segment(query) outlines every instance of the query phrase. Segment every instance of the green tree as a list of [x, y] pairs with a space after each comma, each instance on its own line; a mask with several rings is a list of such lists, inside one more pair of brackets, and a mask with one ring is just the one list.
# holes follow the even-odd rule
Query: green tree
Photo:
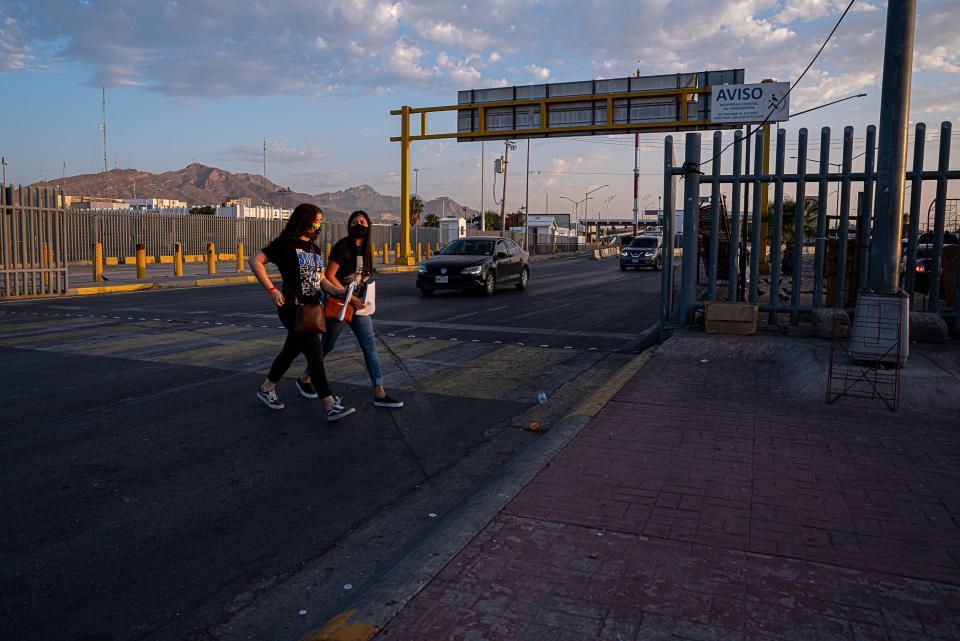
[[[500, 217], [499, 213], [488, 209], [485, 213], [485, 230], [500, 230]], [[480, 225], [480, 214], [478, 213], [471, 218], [469, 222], [479, 230]]]
[[[785, 244], [792, 245], [794, 240], [797, 203], [791, 197], [784, 197], [783, 204], [782, 227], [782, 239]], [[802, 227], [804, 238], [816, 235], [816, 228], [818, 208], [817, 203], [811, 201], [807, 203], [803, 216], [803, 223]], [[762, 217], [764, 223], [768, 225], [771, 235], [773, 230], [774, 220], [774, 202], [768, 202]]]
[[434, 213], [428, 213], [424, 218], [423, 227], [434, 228], [439, 228], [439, 217]]
[[192, 215], [203, 215], [212, 216], [216, 214], [216, 208], [213, 206], [207, 205], [190, 208], [189, 213]]
[[418, 195], [412, 195], [409, 200], [410, 220], [410, 226], [417, 226], [420, 220], [424, 210], [424, 202]]

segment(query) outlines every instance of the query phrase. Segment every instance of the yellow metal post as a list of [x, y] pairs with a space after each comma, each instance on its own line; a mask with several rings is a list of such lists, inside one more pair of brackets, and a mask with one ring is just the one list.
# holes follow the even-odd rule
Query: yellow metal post
[[382, 260], [383, 264], [387, 264], [389, 261], [389, 243], [384, 242], [382, 252], [383, 250]]
[[401, 254], [401, 244], [396, 242], [395, 247], [395, 256], [400, 256]]
[[175, 277], [183, 277], [183, 257], [182, 246], [179, 242], [174, 244], [174, 273]]
[[44, 272], [43, 276], [43, 280], [44, 286], [49, 286], [49, 274], [46, 270], [50, 268], [49, 252], [49, 248], [47, 243], [43, 243], [42, 248], [42, 257]]
[[136, 244], [136, 272], [138, 281], [146, 278], [146, 265], [145, 244]]
[[[328, 260], [331, 253], [331, 243], [327, 242], [324, 247], [324, 257]], [[376, 253], [374, 248], [374, 254]]]
[[245, 261], [244, 254], [245, 248], [243, 242], [238, 242], [237, 247], [236, 253], [237, 267], [237, 272], [243, 272], [245, 268], [244, 265]]
[[103, 282], [104, 279], [103, 274], [103, 252], [102, 243], [98, 242], [93, 244], [93, 278], [95, 282]]
[[422, 243], [418, 242], [416, 246], [416, 257], [417, 263], [421, 262], [422, 260]]
[[215, 243], [207, 243], [207, 260], [208, 274], [216, 274], [216, 262]]
[[410, 106], [403, 106], [401, 110], [401, 172], [400, 176], [401, 184], [401, 230], [400, 249], [395, 258], [396, 265], [409, 265], [413, 263], [410, 248], [410, 192], [409, 188], [410, 158]]

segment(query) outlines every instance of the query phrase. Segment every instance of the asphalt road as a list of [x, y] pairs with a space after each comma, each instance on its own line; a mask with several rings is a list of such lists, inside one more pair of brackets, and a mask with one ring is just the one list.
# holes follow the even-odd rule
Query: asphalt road
[[[530, 290], [503, 289], [493, 297], [448, 292], [424, 300], [413, 286], [414, 274], [386, 274], [379, 279], [377, 324], [388, 390], [406, 400], [406, 408], [395, 412], [372, 407], [364, 365], [348, 335], [327, 362], [335, 390], [358, 408], [357, 414], [334, 428], [320, 422], [317, 403], [296, 397], [289, 382], [280, 385], [286, 410], [271, 413], [252, 394], [284, 336], [264, 294], [256, 285], [174, 290], [0, 304], [0, 367], [5, 372], [0, 437], [0, 638], [84, 641], [251, 639], [297, 639], [302, 631], [316, 627], [381, 571], [538, 435], [518, 428], [542, 411], [545, 424], [582, 399], [634, 354], [638, 334], [655, 321], [659, 274], [620, 272], [615, 261], [563, 259], [533, 264]], [[538, 390], [551, 395], [547, 406], [535, 406]]]

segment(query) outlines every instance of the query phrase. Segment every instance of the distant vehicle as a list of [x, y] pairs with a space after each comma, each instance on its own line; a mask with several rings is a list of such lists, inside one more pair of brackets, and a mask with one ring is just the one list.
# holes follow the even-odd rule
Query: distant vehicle
[[629, 244], [621, 250], [619, 261], [620, 270], [624, 271], [629, 267], [639, 268], [648, 267], [656, 271], [660, 269], [662, 261], [662, 238], [654, 236], [637, 236]]
[[[925, 295], [929, 294], [930, 282], [931, 274], [934, 268], [934, 262], [933, 258], [934, 248], [933, 244], [918, 244], [916, 254], [916, 259], [913, 267], [915, 271], [914, 280], [914, 292]], [[901, 259], [901, 274], [905, 274], [906, 266], [907, 253], [904, 249]], [[943, 277], [943, 266], [941, 260], [941, 275], [940, 282], [941, 296], [945, 293], [944, 290], [945, 283]]]
[[510, 239], [491, 237], [471, 237], [457, 239], [447, 244], [440, 253], [421, 263], [418, 269], [417, 286], [423, 296], [431, 296], [438, 289], [482, 289], [486, 295], [493, 296], [497, 287], [512, 284], [519, 290], [526, 290], [529, 278], [529, 255]]

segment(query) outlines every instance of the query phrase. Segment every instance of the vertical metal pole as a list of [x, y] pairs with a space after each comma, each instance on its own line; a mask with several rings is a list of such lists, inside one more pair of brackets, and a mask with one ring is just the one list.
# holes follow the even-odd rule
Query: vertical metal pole
[[842, 158], [842, 171], [840, 189], [840, 217], [838, 233], [838, 253], [837, 296], [838, 306], [842, 309], [846, 307], [846, 291], [849, 286], [846, 279], [848, 256], [848, 240], [850, 193], [850, 175], [852, 168], [853, 126], [846, 126], [844, 132]]
[[712, 156], [713, 160], [712, 173], [713, 181], [711, 191], [711, 234], [709, 242], [708, 271], [708, 296], [711, 301], [716, 300], [719, 244], [719, 238], [720, 186], [719, 180], [721, 172], [721, 163], [722, 135], [721, 131], [715, 131], [713, 138], [713, 151]]
[[[410, 162], [410, 106], [402, 106], [401, 111], [401, 188], [401, 251], [403, 256], [397, 255], [396, 264], [409, 265], [410, 255], [409, 247], [410, 239], [410, 195], [409, 184]], [[387, 261], [386, 252], [383, 261]]]
[[673, 224], [675, 205], [675, 196], [673, 192], [673, 137], [668, 135], [665, 139], [664, 156], [663, 200], [662, 233], [662, 261], [660, 307], [660, 324], [664, 325], [670, 322], [672, 307], [672, 285], [674, 242]]
[[827, 177], [828, 173], [830, 152], [830, 127], [823, 127], [821, 131], [818, 188], [818, 210], [817, 227], [815, 243], [814, 272], [814, 291], [813, 308], [822, 306], [824, 268], [826, 257], [827, 213], [828, 183]]
[[913, 169], [910, 203], [910, 218], [904, 290], [910, 294], [910, 304], [912, 309], [913, 295], [915, 287], [915, 269], [919, 231], [919, 220], [922, 191], [922, 176], [925, 148], [925, 131], [926, 127], [924, 123], [917, 123], [915, 129]]
[[[747, 252], [748, 242], [747, 235], [750, 216], [750, 191], [751, 183], [748, 181], [743, 183], [743, 207], [741, 241], [742, 245], [739, 252], [739, 278], [737, 286], [738, 290], [738, 300], [747, 301], [746, 284], [747, 262]], [[751, 125], [746, 126], [744, 165], [744, 174], [751, 175]]]
[[750, 252], [750, 274], [749, 303], [758, 304], [758, 287], [760, 264], [761, 240], [761, 222], [764, 190], [761, 189], [761, 177], [763, 173], [763, 155], [762, 150], [765, 143], [764, 137], [765, 133], [762, 129], [757, 132], [756, 152], [754, 156], [753, 197], [753, 209], [751, 221], [751, 230], [752, 234]]
[[639, 195], [638, 191], [639, 181], [639, 135], [638, 131], [635, 135], [634, 160], [633, 206], [633, 234], [635, 237], [638, 233], [638, 227]]
[[[696, 298], [696, 285], [698, 273], [698, 239], [700, 174], [693, 169], [684, 174], [684, 198], [683, 243], [680, 302], [678, 313], [678, 324], [690, 325], [693, 320], [693, 304]], [[701, 153], [701, 134], [692, 132], [685, 135], [685, 166], [695, 168], [699, 166]]]
[[479, 230], [484, 231], [485, 229], [485, 208], [484, 204], [485, 178], [485, 146], [483, 141], [481, 141], [481, 180], [480, 219], [480, 225]]
[[103, 282], [103, 250], [102, 243], [98, 242], [93, 244], [93, 278], [94, 282]]
[[928, 312], [940, 312], [940, 291], [941, 271], [943, 263], [943, 254], [947, 189], [948, 184], [947, 173], [949, 169], [950, 151], [950, 145], [952, 134], [952, 126], [950, 121], [945, 121], [941, 124], [940, 137], [940, 143], [934, 217], [933, 244], [933, 264], [929, 279]]
[[734, 181], [732, 187], [731, 233], [728, 252], [728, 289], [727, 300], [733, 302], [737, 301], [737, 282], [738, 272], [737, 265], [740, 241], [740, 203], [742, 164], [742, 132], [738, 130], [734, 132]]
[[769, 300], [771, 308], [769, 319], [771, 324], [777, 324], [777, 307], [779, 302], [781, 250], [783, 211], [783, 176], [785, 169], [785, 153], [786, 131], [778, 128], [777, 135], [775, 177], [775, 193], [773, 207], [773, 229], [771, 247], [770, 285]]
[[916, 0], [888, 0], [879, 135], [880, 154], [878, 163], [876, 209], [869, 273], [869, 289], [881, 293], [897, 293], [902, 224], [902, 211], [909, 111], [916, 12]]
[[183, 254], [182, 245], [179, 241], [174, 244], [174, 277], [183, 277]]
[[528, 222], [529, 218], [529, 188], [530, 166], [530, 140], [528, 137], [527, 142], [526, 175], [526, 191], [525, 198], [524, 221], [524, 232], [523, 247], [526, 251], [528, 244], [529, 226]]
[[[866, 286], [868, 276], [871, 222], [874, 196], [874, 159], [876, 155], [876, 129], [875, 125], [868, 125], [867, 132], [864, 171], [866, 176], [863, 183], [864, 195], [861, 205], [862, 209], [859, 213], [857, 225], [858, 255], [858, 279], [859, 287], [862, 291]], [[897, 219], [902, 225], [902, 214]]]
[[505, 233], [505, 205], [507, 182], [508, 162], [508, 158], [510, 146], [510, 140], [505, 141], [505, 148], [504, 159], [502, 164], [503, 172], [503, 178], [501, 206], [500, 236], [503, 237]]
[[791, 269], [792, 273], [791, 298], [791, 324], [796, 326], [799, 322], [800, 293], [802, 280], [802, 261], [806, 221], [806, 176], [808, 133], [807, 128], [800, 128], [798, 142], [797, 172], [798, 176], [795, 200], [795, 213], [793, 237], [793, 252]]

